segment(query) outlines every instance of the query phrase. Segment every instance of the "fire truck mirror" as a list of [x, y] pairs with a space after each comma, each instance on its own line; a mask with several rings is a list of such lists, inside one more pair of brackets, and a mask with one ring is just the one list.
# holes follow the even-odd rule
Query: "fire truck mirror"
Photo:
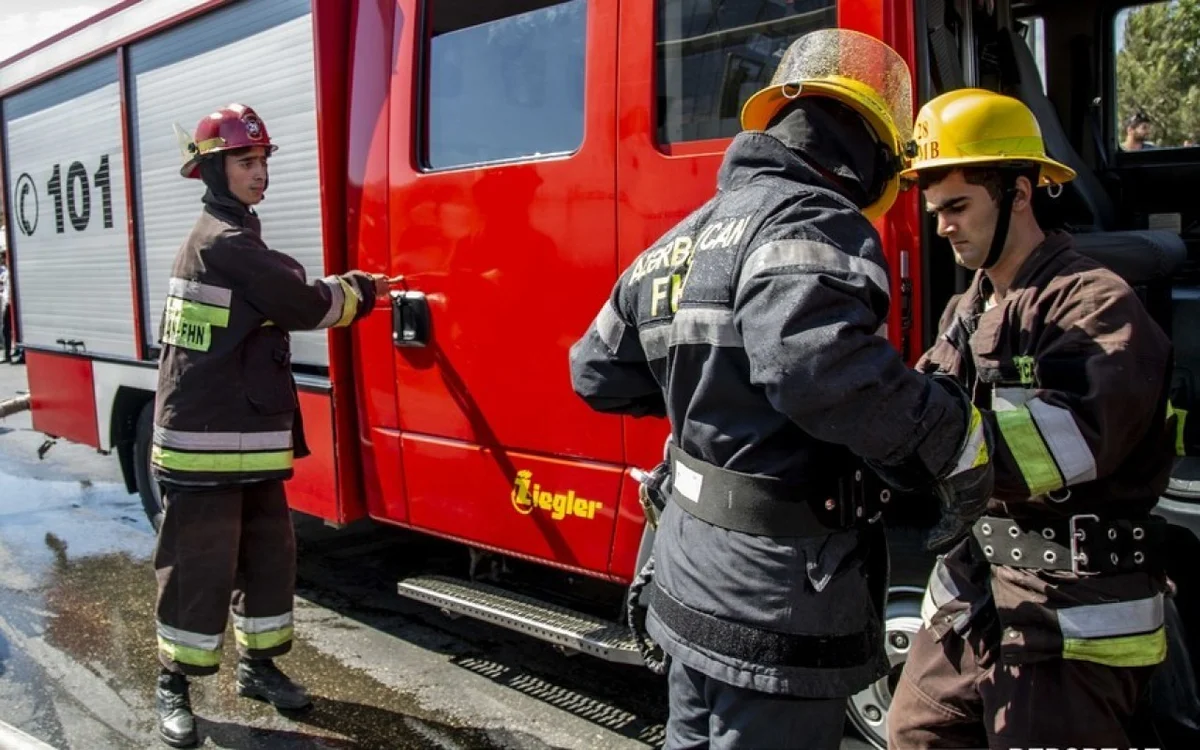
[[397, 291], [392, 293], [393, 344], [398, 347], [426, 347], [430, 336], [430, 311], [426, 297], [423, 292], [409, 291]]

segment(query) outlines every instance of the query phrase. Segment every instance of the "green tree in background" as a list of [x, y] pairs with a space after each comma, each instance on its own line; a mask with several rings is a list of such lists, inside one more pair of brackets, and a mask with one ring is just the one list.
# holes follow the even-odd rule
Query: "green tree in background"
[[1117, 99], [1119, 120], [1118, 142], [1125, 137], [1124, 125], [1132, 114], [1142, 109], [1153, 121], [1153, 141], [1159, 146], [1177, 146], [1200, 137], [1200, 0], [1173, 0], [1139, 7], [1127, 12], [1124, 30], [1124, 47], [1117, 53], [1116, 66]]

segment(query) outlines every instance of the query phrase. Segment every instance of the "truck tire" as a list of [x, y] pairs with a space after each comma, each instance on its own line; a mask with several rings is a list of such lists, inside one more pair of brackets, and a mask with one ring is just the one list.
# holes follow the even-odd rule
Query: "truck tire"
[[143, 407], [137, 421], [133, 454], [136, 484], [145, 512], [156, 533], [161, 527], [163, 512], [161, 488], [151, 472], [151, 452], [153, 433], [154, 401], [152, 400]]
[[878, 748], [887, 748], [887, 714], [897, 682], [910, 650], [912, 639], [921, 625], [920, 609], [923, 592], [922, 588], [911, 586], [893, 586], [889, 588], [885, 620], [885, 649], [890, 665], [890, 672], [849, 699], [847, 713], [854, 727], [867, 742]]

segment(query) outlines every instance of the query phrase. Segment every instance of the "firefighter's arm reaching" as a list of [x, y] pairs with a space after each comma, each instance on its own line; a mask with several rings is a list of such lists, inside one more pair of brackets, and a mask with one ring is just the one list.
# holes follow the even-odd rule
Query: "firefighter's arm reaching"
[[258, 238], [244, 232], [232, 231], [224, 234], [203, 253], [203, 260], [228, 279], [238, 293], [268, 320], [286, 330], [307, 330], [347, 326], [367, 315], [374, 306], [376, 298], [387, 295], [389, 280], [380, 275], [355, 270], [310, 281], [286, 256], [266, 248]]
[[957, 464], [971, 416], [969, 408], [950, 383], [940, 384], [909, 369], [886, 339], [878, 333], [888, 306], [888, 280], [884, 268], [869, 258], [851, 255], [828, 243], [804, 239], [782, 239], [759, 245], [748, 253], [742, 267], [735, 296], [735, 323], [742, 335], [751, 369], [751, 380], [762, 387], [775, 408], [818, 439], [847, 446], [854, 453], [877, 464], [897, 468], [896, 475], [911, 477], [905, 484], [927, 483], [949, 475]]
[[625, 309], [629, 287], [626, 282], [627, 271], [617, 283], [610, 297], [589, 327], [586, 333], [570, 350], [570, 365], [573, 388], [592, 408], [598, 411], [636, 416], [666, 416], [666, 408], [662, 389], [651, 372], [638, 337], [638, 331]]

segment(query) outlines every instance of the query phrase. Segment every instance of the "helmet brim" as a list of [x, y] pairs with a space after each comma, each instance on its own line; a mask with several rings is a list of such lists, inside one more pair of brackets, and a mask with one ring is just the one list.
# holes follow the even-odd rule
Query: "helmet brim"
[[1062, 185], [1075, 179], [1077, 173], [1068, 166], [1049, 158], [1030, 155], [1008, 158], [971, 156], [967, 157], [944, 158], [922, 161], [919, 167], [911, 167], [902, 171], [899, 176], [902, 180], [916, 182], [922, 172], [938, 169], [1001, 166], [1010, 165], [1015, 162], [1034, 163], [1040, 164], [1039, 187], [1048, 187], [1054, 185]]

